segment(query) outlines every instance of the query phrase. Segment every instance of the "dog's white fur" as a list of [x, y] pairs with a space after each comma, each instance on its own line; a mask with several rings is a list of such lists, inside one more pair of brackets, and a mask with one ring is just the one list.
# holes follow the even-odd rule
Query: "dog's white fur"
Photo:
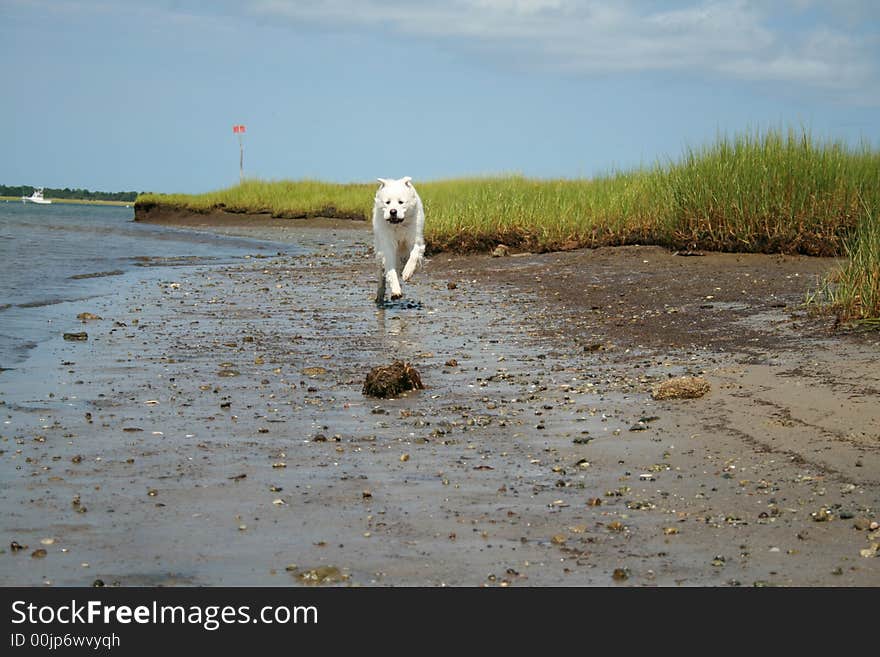
[[[378, 178], [381, 185], [376, 193], [372, 221], [375, 253], [380, 269], [376, 303], [383, 303], [387, 284], [390, 288], [391, 300], [403, 297], [400, 281], [408, 281], [423, 260], [425, 246], [423, 234], [425, 218], [423, 204], [409, 177], [405, 177], [399, 180]], [[398, 270], [402, 265], [402, 272], [398, 276]]]

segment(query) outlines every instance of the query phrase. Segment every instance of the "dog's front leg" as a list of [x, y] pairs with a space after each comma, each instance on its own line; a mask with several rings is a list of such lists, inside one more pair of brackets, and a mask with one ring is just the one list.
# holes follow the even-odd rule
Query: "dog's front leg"
[[375, 301], [377, 304], [381, 304], [384, 302], [386, 291], [386, 282], [384, 268], [380, 266], [379, 270], [378, 283], [378, 287]]
[[418, 266], [422, 261], [425, 248], [424, 242], [417, 242], [414, 246], [410, 253], [406, 264], [402, 272], [402, 280], [405, 282], [410, 279]]
[[385, 278], [391, 290], [391, 300], [399, 299], [403, 296], [402, 291], [396, 270], [395, 268], [389, 268], [385, 275]]
[[385, 289], [386, 283], [390, 287], [391, 299], [398, 299], [402, 297], [402, 291], [396, 270], [397, 266], [397, 257], [393, 249], [387, 242], [383, 240], [377, 243], [377, 255], [380, 266], [380, 274], [379, 289], [377, 293], [377, 303], [384, 301]]

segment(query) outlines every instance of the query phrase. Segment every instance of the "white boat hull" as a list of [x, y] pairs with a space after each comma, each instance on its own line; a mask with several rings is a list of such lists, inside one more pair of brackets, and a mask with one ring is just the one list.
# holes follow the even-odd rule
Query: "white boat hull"
[[22, 196], [22, 202], [25, 203], [29, 202], [39, 204], [51, 204], [53, 201], [43, 198], [43, 189], [38, 189], [33, 192], [32, 195], [28, 197]]

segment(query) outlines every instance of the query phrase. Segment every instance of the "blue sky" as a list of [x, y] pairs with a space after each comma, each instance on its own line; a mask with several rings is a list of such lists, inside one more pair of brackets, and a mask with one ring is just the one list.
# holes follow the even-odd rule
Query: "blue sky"
[[0, 60], [6, 73], [0, 117], [6, 129], [0, 154], [0, 183], [115, 190], [203, 192], [238, 182], [238, 144], [231, 125], [245, 123], [245, 174], [266, 179], [315, 178], [343, 182], [409, 175], [418, 180], [514, 172], [537, 177], [579, 177], [677, 157], [686, 145], [701, 145], [720, 133], [783, 125], [808, 126], [815, 136], [880, 145], [880, 9], [874, 0], [661, 1], [565, 0], [289, 0], [193, 1], [99, 0], [0, 0]]

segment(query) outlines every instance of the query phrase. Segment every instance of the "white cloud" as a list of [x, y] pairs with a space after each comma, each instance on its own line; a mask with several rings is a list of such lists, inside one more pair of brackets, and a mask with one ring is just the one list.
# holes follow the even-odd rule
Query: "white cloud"
[[503, 60], [510, 54], [511, 66], [528, 66], [585, 74], [612, 74], [620, 72], [665, 71], [804, 86], [855, 94], [880, 87], [880, 25], [874, 0], [783, 0], [422, 0], [220, 0], [209, 4], [192, 0], [115, 0], [12, 0], [19, 4], [38, 4], [50, 9], [70, 8], [161, 15], [168, 19], [219, 22], [231, 16], [238, 25], [243, 15], [271, 23], [337, 29], [370, 30], [387, 37], [397, 35], [443, 41], [449, 47], [488, 52]]
[[846, 28], [856, 16], [871, 16], [872, 3], [858, 0], [843, 0], [839, 26], [815, 23], [810, 28], [786, 28], [786, 14], [803, 16], [805, 12], [819, 13], [816, 20], [835, 20], [816, 0], [779, 0], [768, 2], [743, 0], [664, 3], [674, 8], [657, 9], [658, 3], [604, 0], [454, 0], [426, 2], [367, 0], [252, 0], [249, 6], [256, 14], [300, 22], [317, 22], [343, 27], [360, 26], [405, 35], [459, 40], [470, 47], [525, 54], [546, 67], [589, 73], [648, 70], [697, 71], [748, 80], [786, 82], [825, 88], [858, 87], [876, 80], [877, 35], [858, 34]]

